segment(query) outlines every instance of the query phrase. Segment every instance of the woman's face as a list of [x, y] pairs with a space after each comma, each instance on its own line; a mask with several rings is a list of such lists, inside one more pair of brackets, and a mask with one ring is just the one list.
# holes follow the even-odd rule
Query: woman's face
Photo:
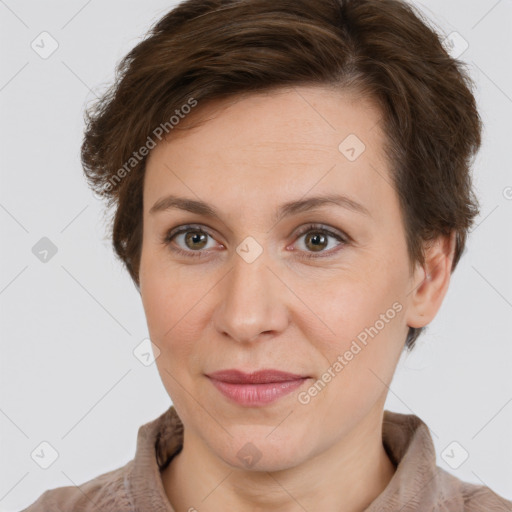
[[[349, 435], [359, 424], [379, 428], [386, 393], [403, 347], [414, 308], [410, 293], [425, 275], [418, 269], [411, 275], [398, 198], [391, 181], [384, 153], [379, 111], [369, 103], [326, 88], [300, 87], [196, 107], [189, 119], [201, 110], [212, 119], [193, 129], [179, 132], [176, 126], [169, 141], [160, 143], [149, 155], [144, 185], [143, 242], [140, 272], [140, 288], [151, 340], [161, 351], [156, 361], [161, 378], [189, 435], [212, 455], [233, 466], [246, 469], [252, 460], [258, 469], [276, 470], [294, 466], [326, 450]], [[217, 384], [207, 375], [230, 368], [247, 373], [269, 368], [307, 377], [287, 385], [267, 384], [269, 394], [286, 388], [288, 392], [268, 402], [265, 392], [251, 392], [247, 386]], [[168, 209], [152, 207], [171, 195], [190, 201], [189, 206], [206, 202], [216, 215], [203, 208], [193, 212], [167, 203]], [[283, 205], [328, 196], [344, 196], [346, 201], [313, 203], [283, 209]]]

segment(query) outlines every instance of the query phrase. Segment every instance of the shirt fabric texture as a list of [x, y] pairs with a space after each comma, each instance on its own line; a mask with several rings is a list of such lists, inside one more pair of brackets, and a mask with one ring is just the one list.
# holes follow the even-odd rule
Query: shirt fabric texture
[[[396, 413], [384, 410], [382, 436], [384, 448], [397, 469], [385, 488], [363, 512], [512, 512], [512, 501], [508, 501], [485, 486], [464, 482], [436, 465], [435, 448], [427, 425], [417, 415]], [[100, 511], [125, 512], [175, 512], [166, 495], [160, 473], [170, 462], [173, 456], [182, 451], [183, 425], [175, 409], [172, 405], [168, 410], [156, 419], [140, 427], [138, 431], [136, 452], [135, 457], [122, 467], [100, 475], [78, 486], [68, 486], [47, 490], [32, 504], [21, 512], [96, 512]]]

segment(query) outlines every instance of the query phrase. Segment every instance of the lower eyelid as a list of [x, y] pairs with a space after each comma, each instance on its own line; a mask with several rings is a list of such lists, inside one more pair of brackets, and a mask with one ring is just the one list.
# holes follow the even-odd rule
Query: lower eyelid
[[[327, 256], [332, 255], [333, 252], [337, 252], [341, 246], [348, 244], [348, 237], [332, 231], [324, 227], [315, 225], [305, 226], [303, 230], [295, 235], [295, 242], [305, 235], [310, 232], [319, 232], [338, 241], [339, 243], [336, 247], [326, 251], [319, 251], [318, 253], [311, 251], [299, 251], [303, 257], [310, 258]], [[171, 230], [168, 234], [164, 235], [163, 244], [170, 247], [176, 237], [189, 231], [198, 231], [208, 235], [213, 241], [216, 238], [210, 233], [201, 227], [193, 226], [185, 226], [174, 232]], [[195, 251], [183, 249], [179, 247], [173, 247], [171, 250], [186, 256], [196, 257], [205, 253], [208, 253], [216, 249], [203, 249]]]
[[[201, 232], [205, 234], [213, 240], [216, 240], [211, 234], [206, 231], [202, 229], [196, 228], [183, 228], [171, 234], [166, 234], [163, 241], [164, 245], [171, 246], [177, 237], [181, 235], [185, 234], [190, 231], [197, 231]], [[203, 249], [195, 251], [183, 249], [178, 246], [175, 248], [173, 246], [172, 250], [183, 253], [188, 254], [200, 254], [214, 250], [215, 249]]]
[[312, 259], [313, 258], [327, 258], [336, 255], [341, 248], [348, 244], [348, 240], [342, 236], [324, 229], [308, 229], [304, 233], [297, 235], [297, 241], [306, 234], [311, 231], [317, 231], [327, 236], [335, 239], [338, 243], [336, 246], [330, 249], [317, 252], [300, 250], [298, 252], [300, 258]]

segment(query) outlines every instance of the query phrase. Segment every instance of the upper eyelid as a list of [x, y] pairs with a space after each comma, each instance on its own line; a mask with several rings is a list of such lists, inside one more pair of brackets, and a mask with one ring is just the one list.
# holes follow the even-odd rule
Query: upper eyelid
[[[299, 237], [311, 231], [317, 230], [327, 232], [328, 235], [338, 239], [342, 242], [348, 243], [352, 238], [345, 232], [317, 222], [310, 222], [294, 230], [295, 236]], [[205, 233], [216, 240], [210, 230], [215, 231], [214, 229], [202, 224], [184, 224], [168, 231], [164, 238], [166, 241], [170, 241], [179, 234], [196, 229]], [[194, 252], [200, 252], [199, 250]]]
[[214, 229], [207, 226], [197, 224], [190, 224], [192, 225], [185, 224], [170, 230], [166, 233], [164, 238], [167, 240], [185, 232], [194, 230], [201, 231], [207, 234], [211, 237], [215, 239], [211, 231], [215, 232]]

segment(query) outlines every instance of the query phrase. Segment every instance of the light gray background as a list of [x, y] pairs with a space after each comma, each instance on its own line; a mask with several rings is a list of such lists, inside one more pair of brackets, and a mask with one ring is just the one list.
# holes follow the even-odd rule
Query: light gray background
[[[138, 427], [162, 414], [171, 403], [154, 364], [146, 368], [131, 352], [148, 335], [140, 297], [111, 249], [102, 215], [102, 206], [86, 186], [78, 156], [83, 131], [82, 108], [112, 81], [115, 64], [175, 2], [160, 0], [94, 0], [28, 1], [0, 0], [1, 57], [0, 78], [2, 187], [0, 197], [0, 225], [2, 236], [0, 288], [1, 333], [0, 458], [0, 509], [8, 512], [22, 509], [50, 488], [79, 484], [127, 463], [134, 455]], [[512, 107], [511, 44], [512, 1], [430, 0], [416, 3], [447, 35], [456, 30], [470, 45], [460, 58], [469, 64], [478, 87], [477, 96], [485, 126], [483, 147], [475, 163], [475, 183], [483, 208], [439, 314], [410, 356], [403, 355], [390, 390], [386, 409], [419, 415], [431, 429], [439, 465], [463, 480], [486, 484], [503, 496], [512, 500], [512, 347], [509, 323], [512, 319], [511, 229], [512, 211], [512, 185], [510, 144]], [[60, 456], [48, 469], [41, 469], [30, 456], [43, 440], [53, 445]], [[48, 31], [60, 46], [48, 59], [42, 59], [30, 46], [42, 31]], [[469, 453], [469, 458], [457, 469], [450, 468], [440, 455], [455, 440]], [[31, 248], [44, 236], [56, 245], [58, 252], [45, 264], [35, 257]]]

